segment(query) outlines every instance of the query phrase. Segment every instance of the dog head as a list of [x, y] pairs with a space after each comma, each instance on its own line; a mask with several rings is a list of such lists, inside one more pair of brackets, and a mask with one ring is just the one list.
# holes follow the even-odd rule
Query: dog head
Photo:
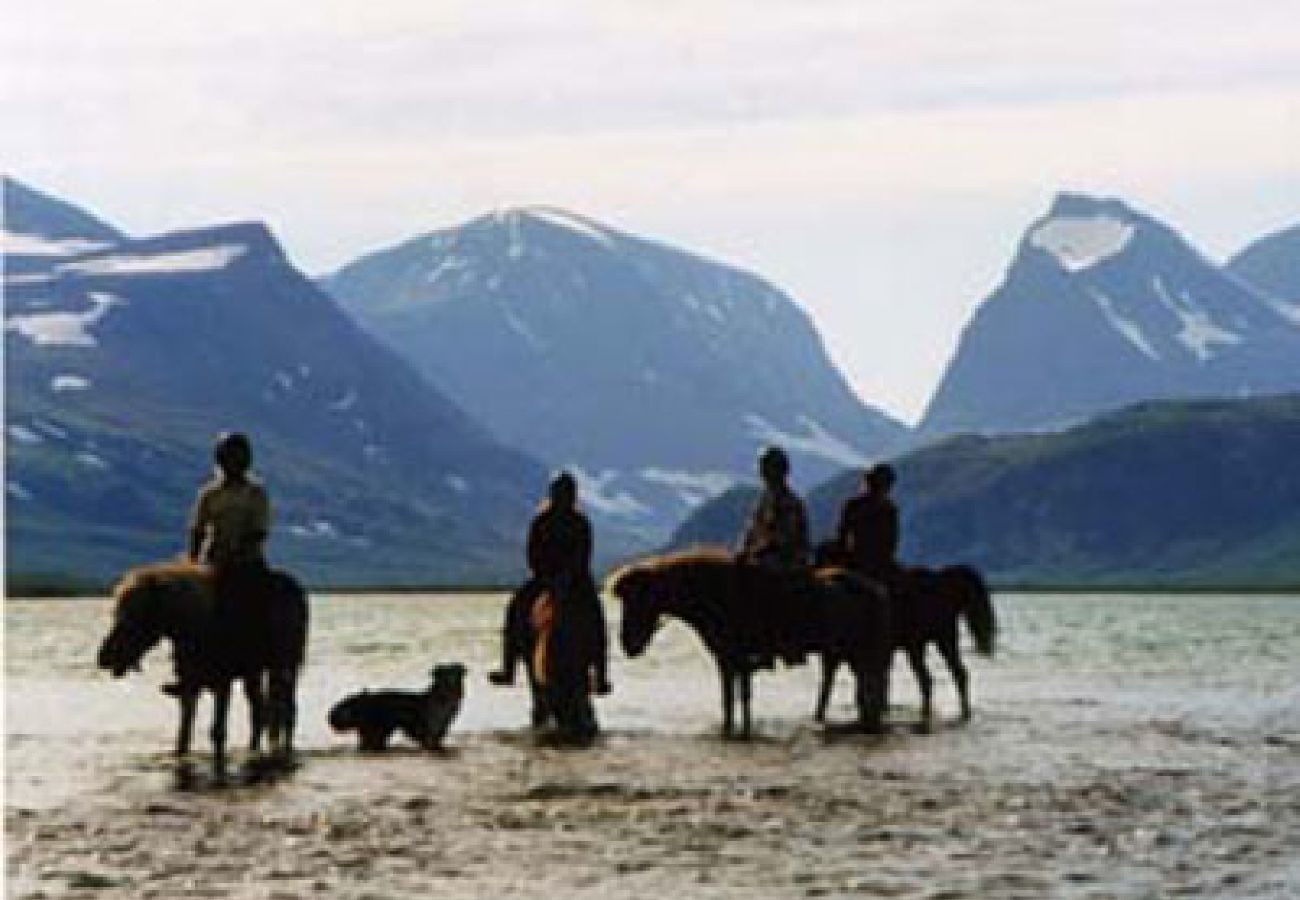
[[433, 682], [432, 686], [435, 690], [459, 697], [463, 695], [463, 684], [467, 669], [464, 665], [457, 663], [435, 665], [431, 673]]
[[345, 731], [358, 729], [365, 718], [364, 711], [368, 701], [368, 690], [345, 698], [333, 707], [329, 713], [328, 720], [330, 727], [336, 731]]

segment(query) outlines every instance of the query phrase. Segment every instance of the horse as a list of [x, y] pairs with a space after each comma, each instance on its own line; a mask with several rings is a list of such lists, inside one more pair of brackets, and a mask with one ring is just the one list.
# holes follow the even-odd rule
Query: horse
[[[720, 548], [701, 548], [639, 560], [612, 574], [607, 588], [623, 602], [619, 641], [629, 658], [642, 655], [665, 617], [674, 617], [696, 631], [718, 667], [721, 685], [724, 737], [734, 737], [734, 708], [739, 695], [743, 738], [752, 732], [751, 707], [753, 673], [773, 654], [819, 653], [849, 663], [857, 678], [858, 724], [865, 731], [879, 731], [885, 703], [885, 674], [891, 650], [889, 608], [883, 588], [843, 568], [820, 568], [802, 583], [734, 558], [732, 554]], [[779, 622], [772, 619], [773, 610], [784, 610]]]
[[[987, 586], [978, 571], [969, 566], [957, 565], [936, 570], [916, 567], [901, 569], [896, 577], [886, 580], [893, 625], [894, 648], [904, 651], [920, 688], [922, 699], [921, 720], [927, 728], [932, 720], [932, 678], [925, 664], [925, 648], [933, 642], [948, 668], [958, 691], [961, 721], [968, 721], [971, 716], [968, 672], [961, 658], [957, 622], [959, 617], [964, 618], [980, 655], [993, 656], [996, 633], [996, 619]], [[830, 698], [834, 677], [840, 661], [828, 656], [823, 658], [822, 680], [815, 709], [815, 719], [822, 722]], [[829, 558], [824, 552], [818, 558]]]
[[599, 604], [594, 585], [588, 580], [580, 579], [575, 582], [563, 581], [528, 593], [525, 614], [512, 618], [507, 640], [513, 641], [524, 661], [532, 700], [531, 723], [538, 730], [554, 723], [561, 738], [576, 743], [588, 743], [598, 734], [598, 725], [591, 699], [592, 685], [591, 673], [597, 654], [604, 654], [604, 646], [596, 643], [601, 636], [593, 633], [603, 622], [586, 622], [582, 616], [573, 614], [571, 592], [589, 592], [589, 596], [575, 599]]
[[181, 717], [174, 751], [179, 761], [188, 756], [198, 697], [206, 689], [214, 698], [211, 732], [214, 774], [223, 779], [226, 759], [226, 726], [232, 682], [242, 680], [250, 711], [250, 753], [259, 754], [263, 732], [267, 732], [271, 761], [286, 765], [292, 760], [298, 674], [304, 660], [308, 623], [307, 595], [301, 585], [287, 573], [271, 571], [266, 592], [265, 640], [233, 642], [217, 618], [215, 578], [211, 567], [189, 562], [166, 562], [137, 567], [122, 577], [112, 590], [115, 607], [113, 624], [98, 651], [98, 666], [117, 677], [138, 669], [141, 659], [163, 639], [171, 641]]

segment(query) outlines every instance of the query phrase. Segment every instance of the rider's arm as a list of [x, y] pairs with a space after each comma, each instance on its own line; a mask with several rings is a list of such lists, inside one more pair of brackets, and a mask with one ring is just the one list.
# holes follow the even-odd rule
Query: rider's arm
[[188, 559], [193, 562], [199, 561], [202, 551], [203, 543], [206, 538], [209, 516], [207, 508], [208, 492], [204, 490], [198, 495], [191, 514], [189, 527], [188, 554]]

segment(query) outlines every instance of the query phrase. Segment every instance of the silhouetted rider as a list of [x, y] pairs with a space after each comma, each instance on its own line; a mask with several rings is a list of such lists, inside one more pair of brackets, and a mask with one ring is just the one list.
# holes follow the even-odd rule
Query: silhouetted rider
[[807, 517], [802, 501], [787, 484], [790, 466], [786, 453], [780, 447], [769, 447], [759, 457], [759, 473], [765, 487], [752, 514], [743, 540], [740, 555], [743, 560], [763, 567], [780, 570], [802, 569], [808, 562], [808, 538]]
[[597, 694], [608, 693], [606, 623], [591, 569], [593, 543], [591, 526], [586, 516], [577, 509], [577, 485], [572, 475], [564, 471], [551, 481], [548, 498], [530, 524], [527, 543], [527, 560], [532, 577], [515, 593], [507, 607], [503, 629], [503, 660], [501, 669], [489, 673], [489, 681], [499, 685], [513, 684], [517, 664], [527, 651], [530, 617], [534, 602], [548, 589], [579, 635], [581, 645], [589, 650]]
[[849, 566], [867, 576], [888, 583], [897, 576], [898, 568], [896, 557], [899, 541], [899, 513], [890, 493], [896, 477], [893, 467], [886, 463], [879, 463], [864, 473], [860, 492], [844, 503], [836, 535], [841, 549]]
[[[220, 435], [213, 450], [216, 469], [214, 477], [200, 488], [190, 518], [188, 554], [191, 561], [210, 565], [213, 570], [216, 594], [215, 637], [243, 650], [248, 659], [257, 654], [265, 637], [266, 592], [269, 573], [262, 549], [269, 534], [271, 515], [268, 495], [260, 481], [250, 475], [252, 456], [251, 442], [245, 434], [233, 432]], [[173, 694], [177, 686], [168, 684], [163, 690]]]
[[[806, 657], [802, 649], [803, 631], [807, 617], [803, 602], [811, 588], [807, 565], [809, 551], [807, 517], [803, 502], [787, 484], [790, 466], [787, 454], [780, 447], [768, 447], [759, 457], [759, 472], [765, 487], [752, 513], [742, 544], [739, 560], [765, 571], [766, 580], [779, 589], [772, 594], [783, 594], [788, 600], [782, 604], [774, 595], [768, 609], [762, 610], [762, 633], [755, 636], [760, 644], [770, 647], [788, 663], [802, 663]], [[759, 664], [771, 665], [772, 653], [759, 654]]]

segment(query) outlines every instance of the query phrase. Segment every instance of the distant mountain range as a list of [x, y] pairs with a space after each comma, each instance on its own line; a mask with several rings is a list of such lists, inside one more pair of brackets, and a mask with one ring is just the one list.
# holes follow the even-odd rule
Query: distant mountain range
[[[928, 440], [937, 444], [899, 457], [913, 558], [939, 562], [968, 559], [1006, 580], [1275, 582], [1295, 577], [1295, 414], [1300, 374], [1300, 227], [1261, 238], [1219, 268], [1168, 227], [1118, 201], [1063, 194], [1027, 231], [1004, 281], [976, 312], [917, 433], [858, 400], [835, 369], [808, 317], [783, 293], [757, 276], [548, 207], [499, 211], [358, 259], [318, 286], [294, 268], [265, 226], [246, 222], [136, 239], [78, 207], [5, 178], [3, 186], [6, 561], [11, 583], [72, 577], [101, 582], [127, 565], [180, 551], [192, 492], [208, 474], [212, 438], [223, 429], [249, 430], [276, 506], [272, 556], [319, 584], [499, 583], [521, 574], [523, 531], [553, 467], [574, 469], [605, 561], [673, 541], [734, 540], [754, 495], [747, 487], [759, 447], [779, 443], [792, 453], [798, 485], [810, 491], [815, 521], [825, 530], [853, 478], [842, 473]], [[1145, 405], [1105, 416], [1136, 401], [1201, 397], [1262, 399]], [[944, 439], [953, 432], [1029, 435]]]
[[[963, 562], [978, 566], [999, 583], [1105, 586], [1300, 585], [1300, 394], [1246, 400], [1176, 401], [1140, 404], [1059, 433], [994, 437], [960, 436], [897, 458], [897, 493], [904, 533], [900, 556], [905, 562], [936, 564]], [[704, 505], [678, 529], [671, 544], [734, 543], [757, 493], [740, 488]], [[845, 471], [808, 494], [813, 532], [821, 538], [832, 534], [842, 502], [857, 489], [859, 473]]]
[[270, 555], [318, 583], [500, 582], [521, 570], [521, 540], [530, 513], [546, 482], [542, 465], [502, 445], [405, 363], [363, 331], [291, 263], [263, 225], [241, 223], [134, 240], [76, 208], [8, 179], [4, 183], [6, 426], [6, 537], [9, 574], [20, 581], [68, 576], [101, 581], [131, 564], [173, 554], [184, 547], [186, 519], [196, 486], [209, 474], [213, 436], [223, 429], [247, 430], [254, 436], [256, 461], [271, 486], [276, 522]]
[[923, 439], [960, 432], [997, 433], [1061, 428], [1096, 413], [1146, 399], [1257, 396], [1300, 389], [1300, 304], [1283, 302], [1300, 297], [1297, 229], [1265, 240], [1241, 254], [1225, 271], [1208, 260], [1171, 228], [1117, 201], [1065, 194], [1025, 234], [1004, 281], [981, 305], [964, 331], [957, 351], [929, 405], [919, 429]]
[[830, 361], [809, 317], [788, 296], [755, 275], [554, 208], [532, 207], [485, 215], [457, 228], [430, 232], [347, 265], [322, 283], [362, 323], [507, 442], [578, 474], [585, 503], [608, 535], [622, 533], [641, 548], [661, 541], [693, 506], [753, 473], [757, 452], [766, 444], [782, 444], [792, 455], [797, 476], [810, 484], [839, 469], [896, 449], [907, 435], [901, 424], [858, 400]]

